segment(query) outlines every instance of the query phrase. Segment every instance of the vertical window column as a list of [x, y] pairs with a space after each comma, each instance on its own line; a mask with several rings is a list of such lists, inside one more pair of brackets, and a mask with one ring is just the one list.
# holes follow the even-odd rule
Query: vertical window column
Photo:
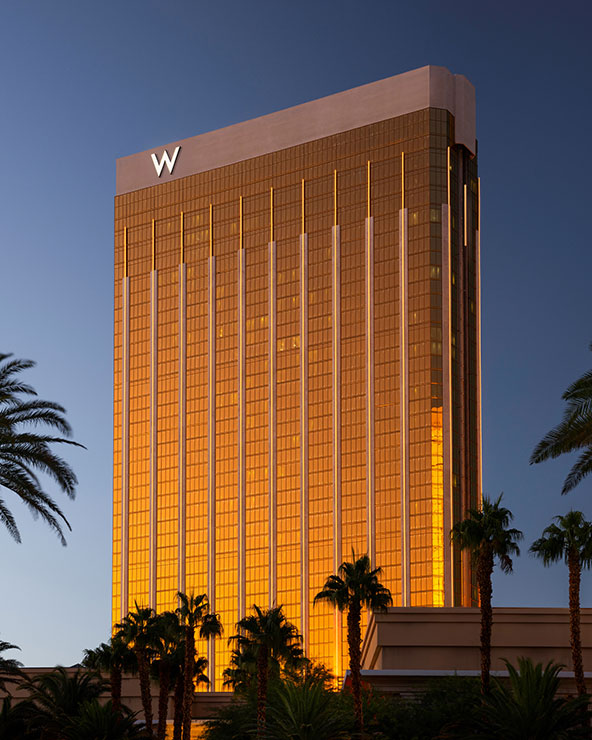
[[269, 360], [268, 364], [269, 390], [269, 608], [275, 606], [277, 598], [277, 355], [277, 300], [276, 296], [277, 290], [276, 244], [274, 237], [274, 212], [273, 187], [270, 191], [270, 241], [268, 246], [269, 262], [269, 287], [268, 291], [269, 307]]
[[179, 410], [178, 475], [179, 484], [178, 497], [178, 590], [185, 593], [186, 587], [186, 430], [186, 370], [187, 348], [186, 325], [187, 301], [186, 288], [187, 280], [186, 267], [184, 255], [184, 215], [181, 211], [180, 218], [180, 253], [179, 276]]
[[401, 156], [401, 208], [399, 212], [399, 284], [400, 330], [399, 342], [400, 352], [400, 410], [401, 478], [400, 482], [401, 498], [401, 579], [402, 606], [406, 607], [410, 606], [410, 547], [409, 486], [409, 383], [408, 368], [409, 364], [408, 345], [408, 210], [405, 206], [405, 183], [404, 152]]
[[[342, 561], [341, 492], [341, 273], [340, 269], [341, 259], [340, 228], [338, 224], [337, 197], [337, 171], [334, 170], [334, 224], [332, 228], [332, 352], [333, 356], [332, 403], [333, 437], [332, 452], [333, 462], [332, 466], [333, 474], [333, 529], [334, 533], [333, 550], [333, 567], [336, 574]], [[335, 609], [335, 676], [341, 676], [341, 659], [342, 621], [340, 612]]]
[[305, 654], [309, 646], [309, 510], [308, 485], [309, 451], [308, 438], [308, 239], [305, 229], [305, 183], [302, 179], [302, 232], [300, 236], [300, 490], [301, 552], [301, 619], [303, 643]]
[[246, 463], [246, 315], [246, 253], [243, 247], [243, 200], [241, 195], [239, 199], [239, 240], [238, 263], [238, 379], [238, 473], [237, 477], [238, 485], [238, 576], [237, 621], [243, 618], [246, 612]]
[[[212, 217], [212, 207], [210, 203], [209, 220], [208, 293], [208, 471], [207, 478], [208, 484], [207, 503], [208, 525], [208, 551], [207, 586], [210, 605], [212, 613], [216, 611], [216, 584], [215, 575], [216, 559], [215, 555], [216, 511], [216, 259], [213, 252]], [[208, 641], [207, 653], [210, 684], [210, 691], [216, 691], [215, 670], [215, 640], [211, 637]]]
[[375, 497], [375, 411], [374, 388], [374, 220], [371, 214], [371, 176], [370, 161], [367, 165], [367, 217], [365, 221], [365, 255], [366, 273], [365, 278], [366, 287], [366, 390], [366, 497], [367, 519], [367, 552], [373, 567], [376, 567], [376, 520]]
[[445, 542], [444, 553], [444, 606], [454, 606], [454, 571], [453, 546], [446, 536], [453, 526], [452, 450], [452, 368], [451, 361], [452, 343], [451, 288], [450, 207], [449, 202], [441, 206], [442, 220], [442, 315], [443, 413], [443, 525]]
[[122, 620], [128, 612], [129, 546], [129, 397], [130, 375], [129, 369], [130, 331], [129, 313], [130, 305], [127, 246], [127, 227], [124, 227], [124, 276], [122, 282], [123, 305], [122, 318], [122, 447], [122, 496], [121, 543], [121, 588], [120, 613]]
[[158, 341], [158, 273], [156, 266], [156, 222], [152, 218], [152, 261], [150, 291], [150, 407], [149, 415], [150, 421], [150, 443], [149, 494], [150, 509], [149, 514], [149, 606], [156, 610], [156, 580], [157, 558], [157, 375]]
[[478, 467], [477, 482], [478, 486], [477, 497], [478, 503], [481, 504], [482, 498], [482, 417], [482, 396], [481, 373], [481, 271], [480, 267], [481, 261], [480, 236], [481, 226], [481, 201], [480, 178], [477, 179], [477, 219], [476, 242], [476, 295], [475, 299], [476, 309], [477, 356], [477, 437]]

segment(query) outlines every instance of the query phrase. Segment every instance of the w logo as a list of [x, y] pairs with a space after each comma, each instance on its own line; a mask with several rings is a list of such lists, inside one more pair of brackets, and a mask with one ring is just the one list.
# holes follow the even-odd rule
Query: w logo
[[172, 158], [168, 155], [166, 148], [159, 162], [156, 154], [152, 153], [151, 156], [154, 166], [159, 178], [161, 176], [165, 163], [170, 174], [172, 174], [181, 146], [177, 146], [174, 151]]

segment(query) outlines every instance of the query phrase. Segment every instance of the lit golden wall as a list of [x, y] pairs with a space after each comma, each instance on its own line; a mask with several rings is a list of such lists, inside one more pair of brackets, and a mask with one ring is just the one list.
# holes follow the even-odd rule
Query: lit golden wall
[[[448, 496], [454, 520], [479, 497], [478, 196], [476, 164], [462, 148], [450, 147], [454, 121], [445, 110], [425, 110], [115, 198], [115, 329], [113, 621], [136, 602], [160, 609], [174, 608], [181, 576], [187, 592], [201, 593], [215, 585], [214, 603], [229, 637], [239, 616], [239, 594], [244, 594], [245, 605], [283, 603], [289, 619], [305, 632], [307, 653], [341, 674], [348, 663], [344, 639], [335, 653], [335, 629], [345, 632], [327, 605], [312, 606], [313, 597], [342, 560], [371, 550], [397, 605], [438, 606], [445, 604], [446, 502]], [[450, 603], [471, 604], [471, 574], [455, 552]], [[208, 353], [215, 352], [215, 436], [208, 442]], [[208, 531], [208, 444], [215, 444], [215, 526]], [[216, 689], [230, 655], [224, 638], [215, 647]], [[371, 232], [373, 317], [369, 320], [366, 259]], [[215, 317], [209, 312], [210, 249], [215, 258]], [[308, 427], [302, 424], [302, 358], [306, 358]], [[371, 492], [367, 480], [368, 446], [373, 440], [374, 484]], [[442, 214], [451, 204], [450, 257]], [[126, 495], [129, 502], [127, 556], [123, 534]], [[307, 286], [302, 271], [302, 233], [306, 234]], [[179, 539], [179, 502], [184, 506], [186, 535]], [[408, 551], [401, 535], [403, 510], [409, 522]], [[450, 292], [443, 289], [443, 261], [449, 260]], [[239, 338], [244, 324], [244, 378], [241, 374]], [[308, 322], [300, 327], [303, 294], [307, 296]], [[208, 327], [215, 320], [215, 348], [208, 345]], [[373, 357], [367, 358], [368, 325], [372, 327]], [[158, 500], [150, 534], [150, 495]], [[238, 534], [242, 501], [245, 510], [244, 537]], [[243, 289], [239, 286], [241, 248], [245, 266]], [[181, 365], [181, 332], [185, 331], [186, 355]], [[243, 457], [239, 454], [241, 423], [245, 425]], [[447, 357], [451, 368], [450, 388], [444, 382]], [[452, 465], [445, 465], [447, 434]], [[275, 356], [270, 349], [272, 327], [276, 338]], [[276, 578], [270, 577], [270, 562], [276, 559]], [[178, 435], [185, 426], [185, 455]], [[240, 573], [240, 548], [244, 548], [244, 573]], [[368, 501], [374, 501], [374, 517], [368, 518]], [[308, 598], [302, 603], [301, 590], [308, 582]], [[241, 289], [244, 293], [244, 314], [239, 312]], [[369, 395], [369, 361], [374, 393]]]

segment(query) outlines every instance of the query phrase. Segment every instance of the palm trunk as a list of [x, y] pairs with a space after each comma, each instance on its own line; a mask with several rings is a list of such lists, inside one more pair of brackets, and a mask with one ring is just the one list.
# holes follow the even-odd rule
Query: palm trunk
[[146, 654], [143, 650], [137, 650], [136, 652], [138, 667], [138, 672], [140, 685], [141, 699], [145, 717], [146, 728], [151, 738], [153, 734], [153, 727], [152, 702], [148, 662]]
[[350, 604], [347, 617], [349, 660], [355, 717], [356, 736], [361, 737], [363, 729], [363, 718], [361, 694], [361, 630], [360, 626], [361, 614], [361, 607], [359, 603]]
[[165, 663], [161, 664], [159, 675], [159, 685], [160, 683], [159, 694], [158, 723], [157, 736], [157, 740], [165, 740], [166, 732], [166, 726], [168, 710], [168, 704], [170, 681], [171, 672], [170, 665]]
[[490, 684], [491, 650], [492, 618], [492, 577], [494, 561], [492, 551], [488, 548], [480, 553], [477, 568], [477, 579], [479, 591], [481, 615], [480, 644], [481, 672], [481, 690], [483, 695], [489, 694]]
[[174, 695], [174, 719], [173, 740], [182, 740], [183, 709], [184, 689], [184, 672], [180, 672], [176, 681]]
[[113, 665], [110, 670], [110, 682], [112, 703], [113, 711], [117, 713], [121, 712], [122, 679], [122, 671], [120, 666]]
[[185, 653], [184, 674], [183, 709], [182, 734], [182, 740], [190, 740], [192, 707], [194, 690], [193, 679], [195, 659], [195, 635], [193, 626], [187, 625], [186, 628]]
[[262, 645], [259, 648], [257, 660], [257, 740], [263, 740], [266, 732], [266, 712], [267, 696], [268, 674], [268, 657], [267, 648]]
[[581, 566], [578, 552], [576, 548], [571, 547], [568, 552], [569, 588], [570, 635], [570, 642], [575, 680], [577, 691], [580, 696], [586, 693], [583, 668], [581, 638], [580, 627], [580, 592]]

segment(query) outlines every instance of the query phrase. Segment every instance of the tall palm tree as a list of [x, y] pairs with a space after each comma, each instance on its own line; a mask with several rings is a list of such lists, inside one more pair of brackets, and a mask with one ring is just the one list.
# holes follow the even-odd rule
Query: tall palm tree
[[329, 603], [342, 612], [347, 611], [347, 634], [349, 654], [349, 660], [357, 733], [361, 735], [363, 728], [363, 718], [361, 696], [361, 613], [363, 607], [376, 611], [385, 611], [392, 603], [391, 591], [379, 582], [378, 577], [382, 572], [381, 568], [372, 569], [369, 556], [365, 554], [356, 560], [352, 551], [353, 562], [344, 561], [339, 567], [338, 573], [329, 576], [320, 592], [315, 596], [313, 604], [323, 601]]
[[304, 659], [300, 645], [301, 639], [295, 626], [287, 621], [281, 605], [265, 610], [253, 604], [253, 614], [243, 617], [237, 624], [237, 634], [230, 638], [240, 652], [250, 653], [255, 657], [257, 669], [257, 737], [260, 740], [266, 736], [266, 712], [268, 683], [271, 666], [283, 663], [296, 663]]
[[581, 450], [580, 456], [571, 469], [563, 485], [562, 494], [566, 494], [575, 487], [578, 483], [592, 471], [592, 369], [584, 374], [567, 388], [562, 397], [567, 403], [562, 421], [556, 426], [538, 443], [533, 452], [530, 459], [531, 464], [539, 463], [550, 458], [555, 458], [563, 454]]
[[115, 635], [106, 643], [101, 643], [97, 648], [84, 651], [83, 665], [99, 671], [109, 672], [111, 691], [111, 700], [114, 711], [119, 712], [122, 708], [122, 679], [124, 673], [137, 673], [137, 657], [119, 633]]
[[568, 568], [569, 580], [570, 643], [576, 684], [579, 696], [586, 693], [584, 677], [580, 628], [580, 585], [582, 568], [589, 568], [592, 564], [592, 523], [588, 522], [580, 511], [570, 511], [564, 516], [555, 517], [556, 522], [548, 526], [530, 548], [530, 552], [542, 560], [545, 567], [564, 558]]
[[[11, 354], [0, 354], [0, 489], [9, 490], [16, 494], [35, 516], [40, 516], [56, 533], [62, 544], [66, 544], [63, 527], [71, 528], [65, 516], [49, 494], [44, 491], [36, 472], [47, 474], [69, 498], [74, 498], [77, 479], [71, 467], [53, 451], [52, 444], [65, 444], [83, 446], [65, 437], [71, 436], [71, 428], [65, 418], [65, 409], [58, 404], [38, 399], [35, 390], [17, 377], [21, 372], [33, 367], [35, 363], [29, 360], [10, 359]], [[21, 541], [20, 533], [14, 517], [4, 499], [0, 497], [0, 520], [6, 527], [9, 533], [17, 542]], [[39, 433], [38, 427], [45, 427], [48, 431]], [[55, 436], [49, 432], [54, 431], [63, 436]]]
[[480, 645], [481, 663], [481, 683], [483, 695], [488, 693], [490, 684], [492, 613], [492, 575], [496, 557], [503, 572], [508, 574], [513, 568], [512, 556], [520, 553], [518, 542], [524, 537], [521, 531], [508, 526], [513, 518], [511, 511], [501, 505], [502, 495], [494, 502], [484, 496], [481, 509], [469, 509], [465, 519], [455, 524], [451, 532], [451, 539], [460, 546], [461, 550], [468, 549], [476, 563], [476, 571], [481, 613]]
[[208, 598], [206, 594], [188, 596], [182, 592], [178, 592], [179, 605], [177, 613], [181, 622], [185, 627], [185, 655], [184, 678], [183, 719], [183, 740], [190, 740], [191, 722], [191, 712], [194, 690], [194, 676], [196, 655], [195, 646], [195, 632], [199, 626], [199, 636], [204, 639], [212, 639], [222, 634], [222, 626], [218, 614], [211, 612]]
[[136, 656], [137, 662], [141, 696], [147, 731], [152, 737], [153, 725], [152, 700], [150, 682], [150, 663], [153, 653], [153, 633], [152, 628], [154, 620], [154, 611], [148, 607], [141, 607], [135, 602], [135, 611], [130, 611], [116, 627], [116, 637], [122, 639], [133, 651]]

